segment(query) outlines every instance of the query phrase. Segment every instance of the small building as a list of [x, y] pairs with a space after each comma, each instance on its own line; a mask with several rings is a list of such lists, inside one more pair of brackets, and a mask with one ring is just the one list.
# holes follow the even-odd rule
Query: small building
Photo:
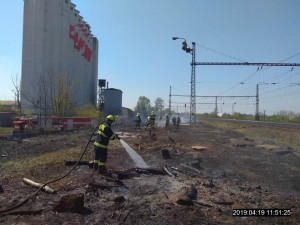
[[0, 127], [9, 127], [13, 126], [13, 124], [15, 113], [13, 112], [0, 112]]
[[18, 112], [19, 110], [18, 104], [14, 101], [12, 101], [0, 100], [0, 111], [3, 112]]
[[122, 114], [123, 116], [127, 116], [129, 118], [134, 118], [135, 117], [134, 113], [131, 109], [124, 107], [122, 107]]

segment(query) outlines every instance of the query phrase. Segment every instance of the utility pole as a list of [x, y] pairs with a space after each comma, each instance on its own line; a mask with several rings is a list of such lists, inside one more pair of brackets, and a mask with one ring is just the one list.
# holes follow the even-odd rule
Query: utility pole
[[194, 42], [192, 42], [193, 47], [192, 48], [192, 60], [191, 67], [192, 65], [191, 80], [191, 96], [190, 113], [190, 123], [194, 125], [196, 125], [196, 91], [195, 78], [196, 74], [195, 67], [195, 47], [196, 43]]
[[[241, 63], [235, 62], [195, 62], [195, 42], [192, 42], [193, 46], [193, 48], [192, 49], [188, 47], [185, 39], [184, 38], [176, 37], [172, 37], [172, 40], [182, 39], [184, 40], [182, 49], [188, 53], [192, 53], [192, 60], [191, 67], [192, 65], [191, 82], [191, 94], [190, 99], [191, 97], [190, 106], [190, 123], [192, 124], [196, 124], [196, 100], [195, 102], [196, 97], [195, 78], [195, 66], [198, 65], [209, 65], [236, 66], [262, 66], [260, 67], [269, 66], [280, 66], [280, 67], [284, 66], [295, 67], [295, 66], [299, 67], [300, 63], [259, 63], [239, 62]], [[257, 120], [259, 120], [259, 116], [257, 112]], [[257, 100], [257, 105], [258, 103], [258, 98]], [[258, 109], [258, 104], [257, 106], [257, 111]]]
[[169, 97], [169, 112], [168, 114], [170, 117], [171, 113], [171, 85], [170, 87], [170, 91], [169, 94], [170, 92]]
[[191, 75], [191, 86], [190, 105], [190, 124], [196, 125], [196, 90], [195, 79], [196, 73], [195, 68], [196, 64], [195, 59], [195, 49], [196, 43], [194, 42], [192, 42], [192, 49], [188, 46], [186, 41], [184, 38], [178, 37], [172, 37], [172, 40], [182, 39], [185, 41], [181, 43], [183, 44], [182, 50], [183, 50], [187, 53], [191, 53], [192, 55], [192, 59], [191, 68], [192, 66]]
[[215, 107], [215, 117], [217, 117], [218, 108], [217, 105], [218, 104], [217, 101], [218, 96], [216, 96]]
[[232, 105], [232, 116], [234, 113], [234, 106], [236, 103], [235, 101]]
[[259, 84], [257, 84], [256, 87], [256, 111], [255, 120], [259, 121]]

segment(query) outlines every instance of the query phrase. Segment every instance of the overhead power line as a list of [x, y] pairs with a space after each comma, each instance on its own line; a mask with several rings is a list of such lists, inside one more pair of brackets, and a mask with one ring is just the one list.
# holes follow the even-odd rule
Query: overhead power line
[[199, 44], [196, 45], [199, 46], [203, 48], [218, 54], [231, 58], [241, 62], [245, 62], [245, 60], [239, 59], [235, 57], [229, 55], [213, 49], [207, 47]]

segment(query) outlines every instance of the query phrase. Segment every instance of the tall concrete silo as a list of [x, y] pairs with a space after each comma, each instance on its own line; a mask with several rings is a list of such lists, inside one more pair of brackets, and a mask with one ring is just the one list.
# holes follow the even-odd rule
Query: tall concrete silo
[[121, 90], [112, 88], [102, 90], [104, 91], [104, 110], [103, 110], [105, 115], [111, 114], [116, 115], [122, 115], [122, 94], [123, 92]]
[[78, 108], [89, 103], [96, 105], [97, 93], [98, 53], [98, 39], [91, 34], [90, 26], [86, 23], [74, 4], [69, 0], [24, 0], [23, 37], [22, 60], [21, 89], [21, 105], [24, 111], [28, 109], [33, 112], [39, 111], [46, 108], [51, 109], [51, 103], [50, 101], [53, 94], [51, 91], [51, 85], [58, 78], [65, 74], [68, 84], [72, 86], [71, 91], [71, 98]]

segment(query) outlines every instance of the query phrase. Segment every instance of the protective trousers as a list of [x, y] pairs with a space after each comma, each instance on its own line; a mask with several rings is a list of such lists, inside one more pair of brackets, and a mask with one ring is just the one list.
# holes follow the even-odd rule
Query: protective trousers
[[95, 157], [94, 158], [94, 170], [98, 170], [99, 165], [100, 167], [105, 166], [107, 159], [107, 148], [103, 148], [96, 146], [94, 146]]

